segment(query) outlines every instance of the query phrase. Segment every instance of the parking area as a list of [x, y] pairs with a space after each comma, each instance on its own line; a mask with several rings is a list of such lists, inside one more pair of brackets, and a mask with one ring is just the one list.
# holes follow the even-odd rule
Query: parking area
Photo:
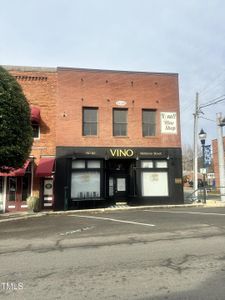
[[125, 210], [97, 211], [78, 211], [69, 213], [48, 215], [26, 219], [0, 223], [0, 245], [1, 268], [0, 275], [3, 284], [8, 283], [15, 286], [21, 285], [22, 290], [0, 290], [0, 296], [4, 299], [5, 295], [13, 299], [35, 299], [38, 294], [39, 298], [56, 299], [61, 299], [62, 295], [67, 299], [186, 299], [223, 299], [224, 292], [225, 266], [224, 254], [225, 242], [225, 208], [183, 207], [179, 208], [148, 208]]
[[61, 214], [46, 215], [34, 218], [24, 219], [1, 223], [0, 239], [10, 239], [14, 238], [18, 239], [22, 238], [25, 239], [40, 238], [44, 239], [61, 237], [62, 238], [68, 238], [72, 239], [78, 237], [113, 236], [131, 234], [148, 234], [164, 232], [173, 232], [179, 230], [197, 229], [202, 227], [217, 226], [221, 228], [225, 228], [225, 207], [213, 208], [194, 207], [190, 208], [184, 207], [179, 208], [147, 208], [127, 210], [97, 211], [92, 212], [84, 211], [86, 212], [79, 211], [71, 213]]

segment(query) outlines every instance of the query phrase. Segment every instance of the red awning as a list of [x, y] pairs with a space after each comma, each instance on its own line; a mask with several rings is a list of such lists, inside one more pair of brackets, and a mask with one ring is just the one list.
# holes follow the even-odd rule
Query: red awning
[[14, 176], [12, 177], [20, 176], [24, 176], [25, 173], [28, 166], [30, 162], [30, 160], [27, 160], [22, 168], [21, 168], [14, 170], [10, 171], [12, 172], [6, 173], [0, 173], [0, 176]]
[[37, 107], [32, 106], [31, 109], [31, 121], [38, 123], [40, 123], [40, 109]]
[[43, 177], [50, 176], [52, 175], [55, 159], [56, 158], [48, 157], [44, 158], [41, 158], [38, 166], [37, 167], [36, 172], [36, 176], [39, 177]]

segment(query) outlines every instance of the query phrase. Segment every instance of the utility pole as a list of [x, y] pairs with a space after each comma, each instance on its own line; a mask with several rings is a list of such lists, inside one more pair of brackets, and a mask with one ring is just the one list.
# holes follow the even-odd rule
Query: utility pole
[[194, 120], [194, 153], [193, 166], [194, 176], [193, 180], [194, 194], [195, 200], [198, 200], [198, 124], [199, 106], [199, 95], [200, 94], [196, 93], [195, 107]]
[[221, 201], [225, 201], [225, 183], [224, 156], [223, 134], [223, 128], [221, 127], [225, 126], [225, 120], [223, 119], [222, 118], [222, 113], [217, 113], [217, 128], [218, 138], [217, 142], [218, 148], [218, 160], [220, 184], [220, 189]]

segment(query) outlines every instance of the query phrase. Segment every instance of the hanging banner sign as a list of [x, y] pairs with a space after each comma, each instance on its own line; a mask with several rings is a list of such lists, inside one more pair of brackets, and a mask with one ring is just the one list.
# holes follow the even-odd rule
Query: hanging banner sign
[[161, 112], [161, 133], [164, 134], [177, 134], [177, 116], [176, 112]]

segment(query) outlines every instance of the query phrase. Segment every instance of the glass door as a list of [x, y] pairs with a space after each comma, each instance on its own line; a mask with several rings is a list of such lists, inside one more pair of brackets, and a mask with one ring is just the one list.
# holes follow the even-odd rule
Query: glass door
[[127, 199], [127, 176], [125, 175], [114, 174], [114, 175], [109, 177], [109, 197], [111, 197], [116, 201], [126, 201]]
[[7, 200], [6, 198], [7, 206], [7, 211], [16, 210], [16, 200], [17, 182], [17, 177], [7, 177]]
[[123, 175], [116, 175], [115, 178], [115, 195], [116, 201], [119, 200], [127, 200], [127, 177]]
[[3, 187], [4, 177], [0, 177], [0, 212], [4, 211], [3, 210]]

